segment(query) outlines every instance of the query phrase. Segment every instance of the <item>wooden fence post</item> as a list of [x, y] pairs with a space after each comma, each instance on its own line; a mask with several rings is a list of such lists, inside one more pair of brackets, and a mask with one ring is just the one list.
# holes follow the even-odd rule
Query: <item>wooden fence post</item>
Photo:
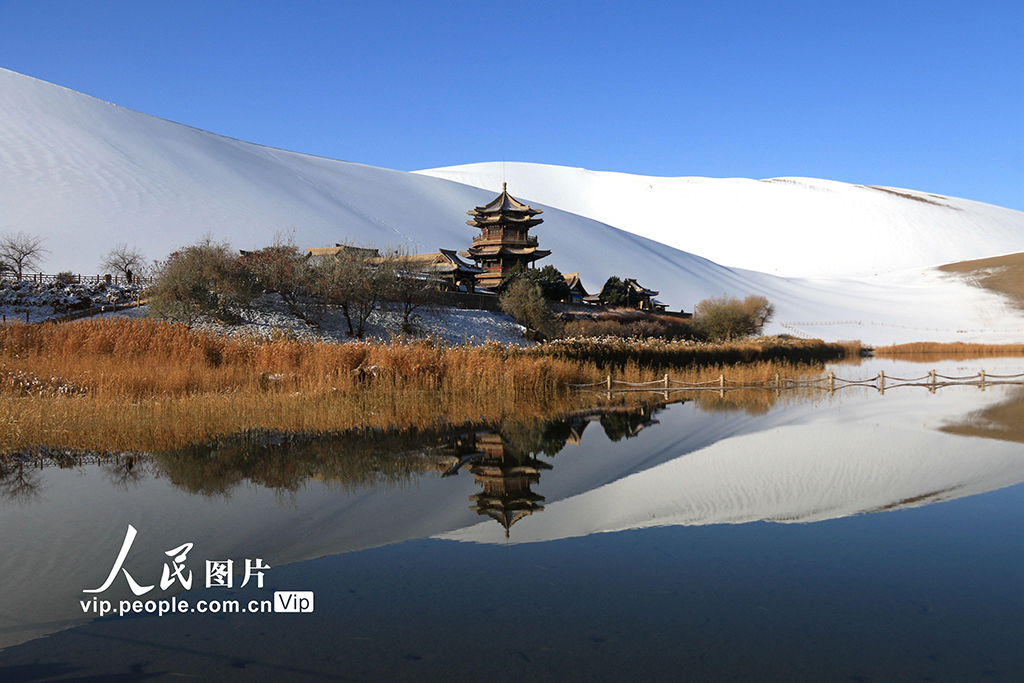
[[931, 383], [930, 391], [934, 394], [936, 390], [936, 372], [934, 369], [930, 371], [930, 385]]
[[985, 371], [982, 369], [980, 372], [981, 390], [983, 391], [985, 390], [985, 386], [986, 380]]
[[884, 395], [885, 384], [885, 380], [884, 371], [880, 369], [878, 378], [879, 382], [879, 393]]
[[663, 378], [663, 386], [667, 389], [669, 386], [669, 375], [666, 373]]
[[830, 371], [828, 377], [829, 388], [829, 392], [830, 396], [834, 394], [834, 380], [835, 376], [833, 371]]

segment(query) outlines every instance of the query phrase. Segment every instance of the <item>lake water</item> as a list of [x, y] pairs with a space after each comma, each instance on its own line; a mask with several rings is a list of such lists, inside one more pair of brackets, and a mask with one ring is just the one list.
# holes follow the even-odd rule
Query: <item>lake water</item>
[[[649, 410], [399, 435], [339, 435], [321, 440], [252, 433], [180, 451], [102, 461], [49, 459], [46, 466], [7, 466], [0, 484], [0, 681], [89, 680], [588, 681], [1024, 681], [1024, 426], [1024, 390], [1019, 386], [962, 387], [847, 389], [736, 406], [707, 397]], [[916, 364], [877, 361], [835, 369], [841, 377], [902, 376], [1022, 373], [1024, 358]], [[104, 601], [128, 613], [98, 616]]]

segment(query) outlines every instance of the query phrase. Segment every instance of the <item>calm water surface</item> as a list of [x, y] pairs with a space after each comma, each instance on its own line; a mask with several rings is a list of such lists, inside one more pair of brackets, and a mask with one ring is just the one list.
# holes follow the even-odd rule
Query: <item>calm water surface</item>
[[[89, 680], [585, 681], [1024, 681], [1024, 426], [1024, 392], [1019, 386], [841, 391], [742, 406], [713, 400], [690, 400], [658, 409], [407, 435], [342, 435], [320, 440], [253, 434], [153, 456], [6, 468], [0, 485], [0, 681]], [[1024, 373], [1024, 360], [988, 360], [918, 365], [883, 363], [837, 368], [839, 376], [920, 376], [933, 367], [948, 375]], [[145, 603], [181, 604], [222, 610], [147, 614]], [[217, 579], [230, 559], [231, 587], [205, 587]], [[97, 615], [103, 600], [116, 609], [124, 599], [128, 614]], [[245, 565], [260, 561], [244, 588]], [[150, 591], [134, 596], [127, 577]], [[129, 526], [136, 531], [119, 566]], [[312, 612], [272, 611], [302, 604]]]

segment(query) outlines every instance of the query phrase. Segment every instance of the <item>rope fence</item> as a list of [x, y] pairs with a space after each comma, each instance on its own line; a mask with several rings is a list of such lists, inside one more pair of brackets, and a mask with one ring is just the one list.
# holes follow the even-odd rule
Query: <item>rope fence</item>
[[972, 376], [946, 376], [932, 370], [926, 375], [910, 378], [887, 376], [881, 370], [876, 377], [856, 380], [837, 377], [832, 371], [827, 376], [811, 379], [782, 378], [777, 373], [773, 379], [760, 382], [746, 382], [729, 380], [722, 375], [716, 380], [693, 382], [671, 379], [668, 373], [661, 379], [644, 382], [631, 382], [613, 379], [609, 374], [604, 381], [581, 384], [566, 383], [562, 385], [580, 391], [589, 389], [593, 393], [664, 392], [703, 390], [712, 390], [720, 392], [755, 389], [768, 390], [819, 389], [828, 391], [830, 395], [841, 389], [855, 387], [873, 388], [884, 395], [885, 391], [905, 387], [926, 387], [933, 393], [940, 388], [951, 386], [976, 386], [983, 390], [987, 387], [999, 385], [1024, 385], [1024, 373], [1008, 375], [998, 375], [988, 374], [983, 370]]
[[32, 284], [51, 284], [55, 283], [64, 284], [97, 285], [101, 283], [124, 286], [133, 284], [143, 286], [149, 285], [153, 283], [154, 278], [134, 275], [130, 281], [125, 275], [115, 274], [60, 274], [24, 273], [19, 281]]
[[846, 321], [790, 321], [778, 323], [784, 328], [795, 335], [811, 339], [811, 334], [801, 329], [803, 327], [821, 327], [851, 325], [880, 327], [916, 331], [954, 333], [958, 334], [1002, 332], [1011, 333], [1022, 332], [1024, 329], [1018, 328], [950, 328], [917, 327], [877, 321], [846, 320]]

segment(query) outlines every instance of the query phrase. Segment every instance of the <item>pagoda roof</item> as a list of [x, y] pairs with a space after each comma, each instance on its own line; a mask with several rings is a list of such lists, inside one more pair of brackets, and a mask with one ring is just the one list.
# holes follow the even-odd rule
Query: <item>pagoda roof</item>
[[501, 193], [493, 200], [486, 205], [477, 207], [473, 210], [468, 212], [470, 215], [502, 213], [525, 213], [531, 216], [542, 213], [542, 210], [535, 209], [517, 200], [507, 192], [507, 183], [503, 182], [503, 188]]
[[473, 246], [466, 253], [472, 257], [485, 256], [491, 257], [500, 256], [530, 256], [535, 259], [543, 258], [551, 254], [551, 250], [543, 250], [536, 247], [511, 247], [506, 245], [496, 244], [491, 245]]
[[470, 212], [473, 218], [466, 221], [467, 225], [480, 228], [485, 227], [507, 226], [519, 229], [528, 229], [543, 223], [543, 219], [538, 218], [534, 218], [527, 214], [522, 215], [507, 213], [483, 214], [475, 214]]

